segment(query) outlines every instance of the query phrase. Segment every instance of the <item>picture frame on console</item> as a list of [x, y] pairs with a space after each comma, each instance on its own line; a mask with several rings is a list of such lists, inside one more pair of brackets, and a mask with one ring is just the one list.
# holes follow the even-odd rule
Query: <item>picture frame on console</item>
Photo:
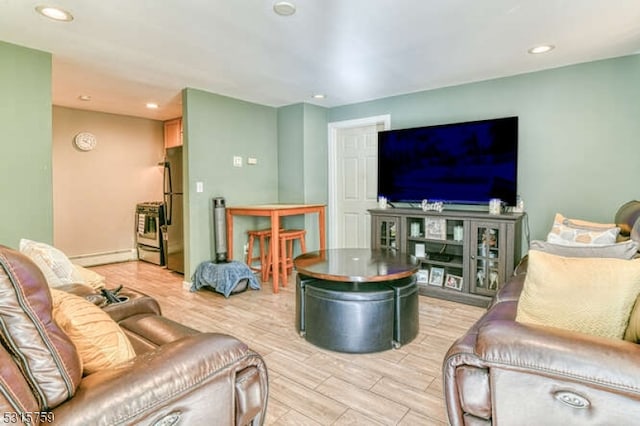
[[434, 286], [438, 286], [442, 287], [444, 281], [444, 277], [445, 269], [441, 267], [431, 267], [430, 270], [430, 275], [428, 284]]
[[444, 287], [460, 291], [462, 290], [463, 278], [460, 276], [455, 275], [451, 274], [447, 274], [444, 283]]
[[437, 218], [427, 217], [423, 220], [425, 220], [425, 239], [446, 240], [446, 220], [442, 218]]
[[416, 272], [416, 280], [418, 284], [428, 284], [429, 280], [429, 271], [425, 269], [421, 269]]

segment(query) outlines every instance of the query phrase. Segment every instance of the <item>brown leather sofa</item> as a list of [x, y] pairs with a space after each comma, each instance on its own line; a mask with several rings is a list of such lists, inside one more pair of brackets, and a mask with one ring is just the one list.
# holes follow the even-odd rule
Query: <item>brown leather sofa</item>
[[[237, 339], [228, 335], [198, 332], [161, 316], [160, 307], [154, 299], [134, 291], [125, 291], [128, 301], [103, 307], [126, 333], [136, 353], [136, 357], [115, 367], [83, 376], [78, 354], [74, 345], [52, 318], [52, 301], [44, 276], [33, 262], [19, 252], [0, 245], [0, 328], [2, 345], [0, 352], [0, 424], [121, 425], [248, 425], [264, 424], [268, 391], [267, 369], [262, 358]], [[77, 287], [68, 289], [80, 295], [92, 291]]]
[[465, 425], [608, 425], [637, 424], [640, 417], [640, 346], [634, 343], [581, 334], [554, 328], [519, 323], [515, 321], [518, 299], [523, 287], [526, 271], [526, 261], [499, 292], [487, 312], [459, 339], [451, 347], [445, 357], [443, 367], [444, 393], [450, 424], [454, 426]]

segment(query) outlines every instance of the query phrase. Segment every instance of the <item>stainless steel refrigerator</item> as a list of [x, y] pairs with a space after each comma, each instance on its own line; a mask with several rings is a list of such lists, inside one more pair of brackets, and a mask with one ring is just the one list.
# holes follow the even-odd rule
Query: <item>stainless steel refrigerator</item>
[[164, 189], [165, 217], [167, 230], [164, 237], [166, 240], [165, 248], [167, 269], [182, 273], [184, 273], [184, 240], [183, 227], [184, 223], [183, 218], [183, 185], [182, 146], [167, 149], [165, 157], [163, 185]]

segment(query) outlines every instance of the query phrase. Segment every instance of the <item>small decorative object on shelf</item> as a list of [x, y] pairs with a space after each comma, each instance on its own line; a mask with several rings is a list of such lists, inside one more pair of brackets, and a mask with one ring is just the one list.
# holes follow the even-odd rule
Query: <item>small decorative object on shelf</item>
[[413, 237], [419, 237], [421, 236], [420, 227], [420, 223], [418, 222], [412, 222], [410, 226], [411, 231], [410, 232], [410, 236]]
[[455, 275], [451, 274], [447, 274], [444, 284], [445, 287], [459, 291], [461, 291], [462, 290], [463, 278], [460, 276]]
[[386, 209], [387, 207], [387, 201], [386, 197], [382, 196], [379, 196], [378, 199], [378, 207], [381, 209]]
[[446, 219], [442, 218], [437, 218], [425, 217], [425, 238], [429, 239], [444, 240], [446, 239]]
[[437, 286], [442, 286], [444, 281], [444, 275], [445, 269], [440, 267], [431, 267], [430, 271], [430, 275], [428, 284], [430, 285]]
[[458, 225], [453, 228], [453, 237], [454, 241], [463, 241], [464, 233], [464, 228], [462, 225]]
[[429, 281], [429, 271], [425, 269], [420, 269], [416, 274], [416, 279], [417, 283], [423, 284], [427, 284]]
[[476, 286], [479, 288], [484, 288], [485, 286], [485, 277], [486, 279], [485, 270], [483, 269], [478, 269], [476, 273], [476, 279], [477, 281]]
[[423, 199], [421, 203], [421, 207], [423, 211], [433, 211], [442, 212], [444, 207], [444, 203], [440, 201], [433, 202], [429, 203], [427, 199]]
[[422, 244], [420, 243], [415, 245], [415, 257], [418, 258], [424, 258], [426, 253], [425, 248], [425, 244]]
[[498, 286], [499, 275], [497, 271], [496, 272], [495, 270], [490, 272], [489, 277], [489, 290], [497, 290]]
[[502, 201], [498, 198], [494, 198], [489, 201], [489, 214], [496, 215], [497, 215], [501, 214], [502, 206]]

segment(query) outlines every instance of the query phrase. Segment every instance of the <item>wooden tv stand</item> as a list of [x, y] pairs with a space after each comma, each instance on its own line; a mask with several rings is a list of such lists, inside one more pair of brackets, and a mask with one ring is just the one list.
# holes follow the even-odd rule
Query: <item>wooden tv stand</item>
[[521, 249], [523, 213], [509, 213], [494, 215], [484, 212], [451, 210], [441, 212], [407, 208], [369, 209], [372, 220], [371, 249], [394, 249], [411, 256], [415, 256], [420, 264], [418, 275], [419, 294], [460, 302], [467, 304], [486, 307], [498, 290], [512, 273], [521, 256]]

